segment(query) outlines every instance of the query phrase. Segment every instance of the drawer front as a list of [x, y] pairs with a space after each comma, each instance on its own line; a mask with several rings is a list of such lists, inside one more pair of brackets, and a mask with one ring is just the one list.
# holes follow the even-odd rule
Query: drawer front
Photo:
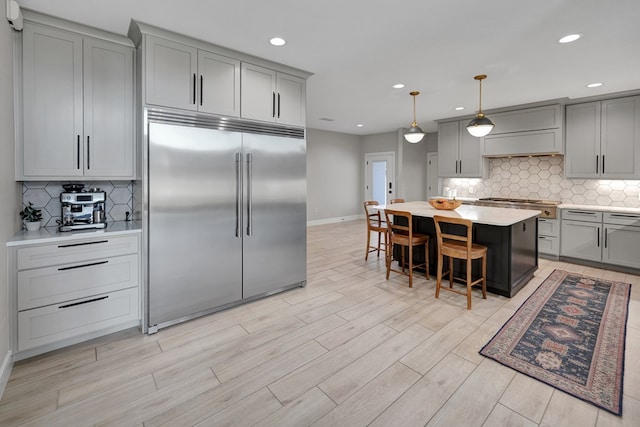
[[61, 266], [47, 267], [18, 272], [18, 310], [24, 310], [105, 293], [137, 286], [139, 285], [139, 258], [136, 254], [103, 259], [79, 264], [66, 264]]
[[538, 250], [539, 254], [543, 254], [550, 255], [559, 256], [560, 251], [559, 244], [559, 237], [543, 236], [538, 236]]
[[568, 209], [562, 209], [562, 220], [571, 220], [593, 222], [602, 222], [602, 212]]
[[538, 235], [550, 236], [559, 237], [559, 227], [560, 223], [558, 219], [554, 219], [538, 218]]
[[640, 214], [615, 213], [605, 213], [603, 217], [603, 223], [613, 224], [635, 226], [640, 226]]
[[72, 302], [62, 305], [53, 305], [30, 310], [18, 312], [18, 352], [55, 342], [112, 327], [139, 319], [139, 288], [132, 288], [124, 290], [110, 293]]
[[138, 235], [111, 236], [107, 237], [73, 241], [68, 241], [40, 246], [19, 248], [17, 251], [17, 266], [18, 270], [73, 263], [79, 263], [94, 259], [110, 257], [134, 253], [138, 253]]

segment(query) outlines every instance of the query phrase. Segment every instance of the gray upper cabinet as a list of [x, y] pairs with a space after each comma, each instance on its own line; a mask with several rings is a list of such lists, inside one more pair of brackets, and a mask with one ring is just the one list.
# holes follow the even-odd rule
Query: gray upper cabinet
[[569, 178], [616, 179], [640, 179], [640, 97], [636, 96], [566, 106], [566, 138], [565, 176]]
[[242, 85], [241, 95], [242, 117], [245, 118], [297, 126], [304, 126], [306, 121], [305, 104], [306, 83], [304, 79], [248, 63], [242, 63], [242, 73], [241, 77]]
[[474, 178], [482, 178], [484, 173], [484, 165], [485, 161], [482, 157], [480, 152], [481, 150], [480, 139], [470, 135], [466, 129], [467, 120], [443, 123], [438, 125], [438, 176], [443, 177]]
[[145, 54], [145, 98], [147, 104], [225, 115], [239, 117], [240, 85], [240, 61], [180, 43], [147, 34]]
[[134, 178], [133, 97], [133, 47], [84, 36], [76, 33], [33, 23], [26, 22], [23, 33], [23, 60], [22, 69], [23, 91], [23, 143], [17, 145], [17, 157], [16, 180], [71, 179], [87, 176], [97, 179]]

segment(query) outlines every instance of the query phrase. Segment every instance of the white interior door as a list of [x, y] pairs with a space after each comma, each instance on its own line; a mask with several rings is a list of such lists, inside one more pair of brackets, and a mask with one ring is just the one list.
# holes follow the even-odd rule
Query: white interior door
[[365, 200], [376, 200], [381, 204], [385, 204], [391, 199], [395, 197], [395, 152], [384, 152], [382, 153], [365, 153]]
[[442, 185], [442, 180], [438, 176], [438, 156], [437, 152], [431, 152], [427, 154], [427, 199], [438, 196], [442, 195], [441, 187]]

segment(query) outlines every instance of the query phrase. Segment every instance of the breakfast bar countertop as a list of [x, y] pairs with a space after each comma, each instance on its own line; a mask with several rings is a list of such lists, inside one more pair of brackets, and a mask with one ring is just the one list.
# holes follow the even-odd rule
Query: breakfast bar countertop
[[391, 205], [385, 205], [371, 206], [380, 209], [388, 208], [396, 210], [407, 211], [415, 216], [426, 217], [432, 217], [435, 215], [467, 219], [480, 224], [499, 226], [509, 226], [530, 218], [538, 216], [540, 212], [539, 210], [519, 209], [491, 207], [470, 205], [464, 204], [454, 210], [440, 210], [433, 207], [426, 201], [413, 201], [411, 202], [399, 203]]

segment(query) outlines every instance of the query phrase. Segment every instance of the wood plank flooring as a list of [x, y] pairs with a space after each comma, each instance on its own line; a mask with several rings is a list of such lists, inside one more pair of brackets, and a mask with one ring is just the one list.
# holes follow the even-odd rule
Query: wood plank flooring
[[[308, 228], [308, 285], [261, 300], [168, 328], [148, 337], [133, 329], [16, 363], [0, 404], [0, 426], [310, 426], [637, 426], [640, 419], [640, 276], [541, 259], [535, 278], [512, 299], [489, 294], [487, 301], [475, 290], [472, 312], [466, 310], [466, 297], [448, 293], [434, 299], [435, 281], [416, 274], [412, 290], [406, 277], [395, 274], [385, 281], [384, 257], [371, 254], [365, 263], [365, 221], [336, 223]], [[617, 417], [483, 357], [477, 353], [554, 268], [633, 283], [627, 334], [623, 417]]]

